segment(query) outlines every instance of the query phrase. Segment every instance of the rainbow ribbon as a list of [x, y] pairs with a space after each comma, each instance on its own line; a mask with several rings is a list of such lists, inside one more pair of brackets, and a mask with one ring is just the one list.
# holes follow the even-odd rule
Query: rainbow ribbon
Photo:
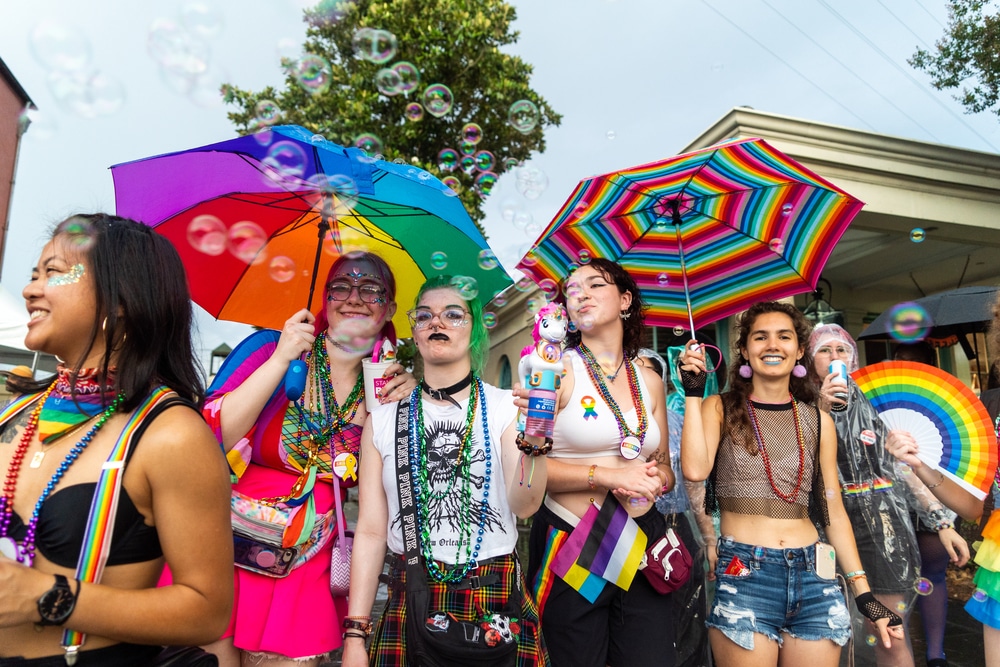
[[[169, 388], [162, 386], [153, 391], [131, 415], [102, 469], [91, 505], [88, 522], [84, 536], [75, 576], [81, 582], [93, 583], [99, 580], [108, 559], [125, 462], [135, 434], [152, 409], [168, 395], [174, 393]], [[85, 633], [67, 629], [63, 632], [62, 645], [68, 652], [73, 652], [84, 643]]]

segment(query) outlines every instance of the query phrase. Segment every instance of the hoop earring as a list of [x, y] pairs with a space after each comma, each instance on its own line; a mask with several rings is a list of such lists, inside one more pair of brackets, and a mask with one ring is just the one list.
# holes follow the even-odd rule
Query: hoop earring
[[745, 379], [749, 379], [753, 376], [753, 371], [751, 367], [748, 363], [744, 363], [739, 367], [738, 372], [741, 377]]
[[804, 378], [807, 374], [807, 369], [800, 363], [796, 363], [792, 371], [792, 375], [797, 378]]

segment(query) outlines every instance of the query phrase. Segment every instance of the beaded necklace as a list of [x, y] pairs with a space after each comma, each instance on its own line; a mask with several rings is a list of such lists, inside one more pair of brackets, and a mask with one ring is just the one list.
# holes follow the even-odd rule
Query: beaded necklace
[[801, 488], [804, 473], [805, 441], [801, 425], [797, 402], [791, 394], [789, 394], [792, 406], [793, 417], [796, 430], [797, 441], [799, 448], [799, 461], [797, 482], [791, 494], [787, 495], [779, 490], [774, 480], [769, 458], [760, 431], [752, 401], [747, 400], [746, 404], [758, 447], [761, 454], [767, 476], [772, 489], [777, 496], [788, 503], [794, 503]]
[[[96, 422], [81, 439], [71, 449], [44, 488], [34, 507], [23, 542], [16, 547], [16, 559], [30, 568], [35, 555], [35, 541], [38, 522], [42, 506], [70, 467], [84, 451], [101, 428], [117, 410], [124, 398], [120, 393], [100, 415]], [[13, 542], [8, 533], [13, 513], [13, 505], [20, 468], [26, 453], [37, 430], [38, 420], [42, 405], [55, 386], [54, 382], [47, 390], [32, 413], [9, 465], [4, 487], [4, 495], [0, 502], [0, 541]]]
[[[435, 581], [453, 583], [461, 582], [475, 566], [482, 545], [489, 509], [488, 498], [491, 485], [492, 469], [492, 451], [483, 384], [480, 378], [473, 376], [475, 388], [470, 394], [462, 446], [457, 456], [453, 474], [444, 493], [433, 493], [427, 478], [427, 445], [425, 441], [421, 389], [418, 385], [411, 394], [409, 409], [409, 465], [415, 479], [414, 494], [421, 551], [428, 574]], [[451, 493], [457, 478], [461, 478], [460, 498], [459, 507], [467, 508], [472, 506], [471, 469], [472, 432], [477, 403], [480, 407], [481, 423], [484, 440], [485, 462], [482, 502], [480, 506], [478, 532], [473, 548], [471, 522], [467, 520], [467, 514], [463, 513], [460, 522], [454, 568], [442, 568], [434, 558], [430, 530], [430, 502], [436, 503]], [[462, 561], [463, 544], [465, 553]]]
[[[359, 373], [356, 382], [343, 405], [339, 405], [336, 398], [330, 371], [329, 357], [325, 343], [327, 336], [326, 331], [315, 339], [312, 351], [307, 354], [306, 363], [312, 368], [314, 383], [312, 394], [312, 412], [320, 416], [321, 423], [319, 431], [311, 434], [317, 450], [321, 449], [329, 445], [334, 436], [339, 436], [344, 445], [343, 428], [353, 421], [364, 397], [363, 390], [363, 375]], [[299, 434], [305, 433], [305, 417], [306, 399], [304, 395], [299, 400]]]
[[[624, 457], [627, 450], [636, 454], [632, 458], [638, 455], [648, 427], [647, 412], [640, 393], [637, 373], [632, 363], [625, 364], [625, 368], [633, 405], [638, 415], [637, 427], [634, 432], [630, 429], [618, 404], [612, 395], [604, 380], [606, 375], [591, 350], [581, 342], [576, 349], [583, 360], [591, 380], [612, 412], [616, 419], [623, 445], [622, 451]], [[626, 448], [626, 443], [632, 446]], [[616, 371], [615, 376], [621, 371]]]

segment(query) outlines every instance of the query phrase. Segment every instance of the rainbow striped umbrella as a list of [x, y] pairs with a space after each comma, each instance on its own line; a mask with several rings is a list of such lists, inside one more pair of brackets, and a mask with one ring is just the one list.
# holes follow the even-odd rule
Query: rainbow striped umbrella
[[831, 251], [863, 204], [760, 139], [745, 139], [726, 143], [652, 163], [583, 180], [517, 267], [537, 281], [562, 279], [575, 267], [595, 256], [618, 261], [636, 280], [649, 307], [645, 324], [659, 326], [702, 326], [742, 310], [761, 299], [775, 299], [813, 290]]

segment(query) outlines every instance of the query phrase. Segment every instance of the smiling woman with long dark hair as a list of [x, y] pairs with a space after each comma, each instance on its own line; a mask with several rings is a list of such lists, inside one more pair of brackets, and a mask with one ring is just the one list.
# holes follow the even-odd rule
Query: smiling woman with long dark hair
[[[197, 644], [211, 641], [222, 633], [232, 600], [230, 569], [232, 545], [228, 514], [228, 475], [217, 443], [197, 411], [204, 395], [191, 344], [191, 309], [183, 267], [171, 243], [144, 225], [106, 214], [73, 216], [59, 225], [44, 249], [23, 293], [30, 316], [25, 346], [62, 359], [56, 378], [35, 382], [12, 377], [7, 384], [21, 395], [0, 416], [0, 468], [7, 472], [0, 508], [0, 619], [0, 664], [19, 655], [16, 665], [69, 664], [109, 667], [148, 664], [165, 644]], [[113, 524], [114, 532], [107, 539], [106, 566], [100, 571], [102, 531]], [[165, 561], [174, 573], [172, 585], [156, 588]], [[98, 480], [113, 479], [113, 470], [122, 470], [120, 492]], [[127, 452], [117, 445], [130, 441]]]

